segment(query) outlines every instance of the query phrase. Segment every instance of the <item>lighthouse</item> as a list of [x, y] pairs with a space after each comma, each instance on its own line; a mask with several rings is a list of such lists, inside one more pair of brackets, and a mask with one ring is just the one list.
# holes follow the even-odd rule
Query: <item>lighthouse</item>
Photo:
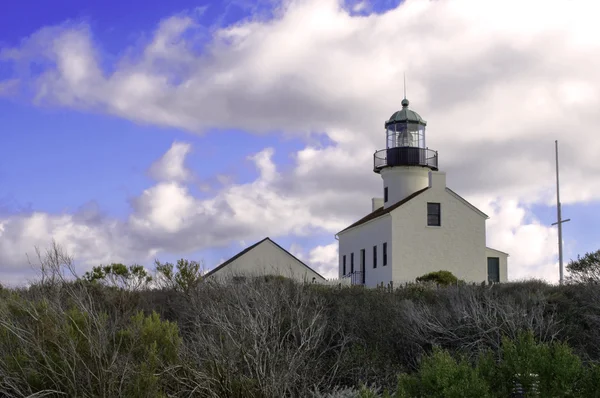
[[486, 221], [489, 217], [446, 185], [446, 174], [438, 169], [438, 152], [427, 147], [426, 136], [427, 122], [416, 112], [410, 108], [406, 95], [401, 102], [402, 108], [394, 113], [384, 123], [386, 139], [386, 148], [375, 151], [373, 158], [373, 171], [381, 176], [383, 183], [382, 197], [372, 198], [371, 212], [337, 233], [339, 260], [339, 278], [346, 283], [371, 287], [389, 284], [395, 286], [410, 282], [427, 273], [441, 270], [450, 271], [459, 279], [477, 283], [486, 282], [495, 283], [507, 281], [508, 254], [486, 246]]
[[395, 204], [418, 191], [427, 187], [429, 183], [429, 171], [438, 171], [438, 155], [437, 151], [430, 149], [426, 146], [426, 128], [427, 122], [416, 112], [409, 108], [409, 100], [405, 98], [401, 101], [402, 109], [396, 112], [385, 122], [386, 138], [386, 148], [374, 152], [374, 172], [380, 174], [383, 180], [383, 209]]

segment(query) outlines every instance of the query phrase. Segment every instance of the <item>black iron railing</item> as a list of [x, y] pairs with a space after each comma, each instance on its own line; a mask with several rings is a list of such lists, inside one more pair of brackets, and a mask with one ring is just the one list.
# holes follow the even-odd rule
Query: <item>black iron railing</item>
[[382, 168], [393, 166], [419, 166], [428, 167], [434, 170], [438, 170], [438, 152], [427, 148], [407, 147], [394, 147], [376, 151], [374, 154], [374, 171], [379, 173]]
[[364, 272], [360, 271], [354, 271], [344, 275], [344, 278], [350, 278], [351, 284], [352, 285], [364, 285], [365, 283], [365, 276]]

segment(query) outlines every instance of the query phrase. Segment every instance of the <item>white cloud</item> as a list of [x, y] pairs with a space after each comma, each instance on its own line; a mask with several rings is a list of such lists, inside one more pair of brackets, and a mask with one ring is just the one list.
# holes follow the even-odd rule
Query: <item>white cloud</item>
[[[242, 239], [252, 241], [268, 235], [308, 234], [315, 230], [334, 233], [370, 210], [369, 198], [380, 194], [379, 178], [371, 173], [373, 151], [386, 145], [382, 122], [398, 108], [402, 93], [402, 73], [407, 72], [410, 105], [428, 120], [428, 145], [440, 152], [440, 167], [448, 173], [449, 185], [467, 199], [487, 208], [489, 245], [511, 253], [511, 278], [531, 275], [551, 277], [555, 253], [555, 231], [531, 218], [530, 204], [553, 202], [554, 139], [560, 139], [563, 203], [576, 203], [600, 199], [600, 166], [595, 159], [600, 147], [593, 127], [600, 124], [599, 104], [600, 66], [596, 3], [560, 1], [436, 1], [408, 0], [393, 10], [364, 17], [351, 17], [340, 0], [284, 1], [273, 20], [252, 19], [214, 31], [212, 41], [199, 56], [194, 49], [197, 25], [192, 16], [180, 15], [161, 21], [150, 42], [133, 56], [125, 56], [105, 72], [88, 26], [70, 24], [41, 30], [25, 40], [20, 48], [2, 50], [1, 58], [14, 60], [20, 71], [32, 61], [44, 66], [44, 72], [29, 79], [39, 101], [60, 106], [94, 109], [139, 122], [168, 126], [199, 133], [209, 128], [235, 128], [253, 132], [294, 134], [305, 138], [324, 133], [331, 143], [322, 147], [311, 144], [294, 154], [293, 170], [282, 172], [272, 160], [272, 147], [252, 156], [261, 176], [251, 183], [224, 186], [208, 199], [194, 198], [185, 184], [191, 177], [183, 162], [190, 147], [178, 142], [150, 170], [158, 182], [134, 201], [134, 211], [125, 225], [113, 228], [129, 236], [132, 254], [149, 250], [192, 250]], [[36, 235], [52, 236], [64, 223], [75, 230], [88, 224], [69, 224], [69, 216], [46, 216], [54, 222]], [[324, 245], [314, 261], [325, 264], [332, 258], [330, 245]], [[102, 237], [113, 223], [108, 221], [95, 232]], [[4, 230], [15, 230], [16, 221], [4, 222]], [[27, 225], [41, 222], [28, 218]]]
[[555, 260], [558, 251], [557, 246], [557, 231], [556, 227], [541, 224], [516, 198], [505, 198], [498, 200], [477, 201], [478, 207], [491, 217], [487, 222], [487, 246], [509, 253], [509, 279], [513, 280], [524, 279], [534, 277], [553, 282], [558, 282], [558, 265]]
[[336, 242], [328, 245], [321, 245], [312, 249], [309, 254], [309, 264], [318, 272], [327, 279], [338, 279], [338, 244]]
[[297, 243], [293, 243], [289, 248], [289, 252], [300, 260], [304, 262], [320, 274], [327, 279], [338, 279], [338, 247], [337, 242], [326, 245], [317, 245], [317, 246], [307, 250]]
[[[213, 41], [201, 56], [192, 51], [197, 25], [191, 16], [177, 16], [163, 20], [139, 58], [123, 57], [112, 74], [102, 73], [89, 28], [76, 24], [41, 30], [24, 43], [23, 49], [4, 50], [5, 58], [18, 53], [21, 61], [36, 54], [51, 65], [35, 82], [39, 98], [66, 106], [89, 106], [133, 120], [199, 131], [212, 127], [249, 129], [254, 131], [325, 132], [337, 146], [340, 161], [358, 148], [384, 146], [381, 122], [398, 107], [401, 96], [403, 71], [408, 73], [409, 94], [414, 106], [430, 123], [429, 145], [441, 151], [441, 166], [462, 177], [454, 187], [466, 194], [488, 193], [517, 195], [537, 202], [551, 184], [552, 140], [561, 139], [565, 171], [565, 203], [599, 199], [600, 181], [588, 176], [600, 168], [592, 159], [600, 147], [591, 127], [598, 124], [599, 97], [593, 87], [600, 86], [600, 61], [594, 55], [600, 48], [600, 42], [588, 39], [600, 33], [589, 7], [599, 7], [594, 3], [557, 1], [550, 4], [532, 1], [524, 5], [517, 1], [484, 2], [461, 0], [453, 2], [407, 1], [392, 11], [367, 17], [351, 17], [341, 2], [333, 0], [284, 1], [280, 16], [266, 22], [253, 19], [214, 31]], [[368, 171], [368, 157], [359, 166]]]
[[191, 178], [191, 172], [185, 167], [184, 160], [192, 148], [189, 144], [178, 142], [174, 142], [169, 150], [157, 161], [150, 167], [149, 173], [155, 180], [162, 181], [180, 181], [185, 182]]
[[88, 214], [78, 213], [57, 215], [36, 212], [26, 215], [13, 215], [0, 220], [0, 261], [2, 265], [0, 275], [4, 283], [22, 283], [33, 276], [33, 272], [39, 264], [36, 257], [35, 246], [43, 252], [48, 247], [53, 239], [78, 261], [80, 274], [86, 271], [90, 266], [122, 261], [131, 261], [137, 256], [141, 261], [148, 260], [147, 254], [136, 250], [132, 250], [133, 246], [123, 225], [115, 220], [103, 219], [95, 219]]

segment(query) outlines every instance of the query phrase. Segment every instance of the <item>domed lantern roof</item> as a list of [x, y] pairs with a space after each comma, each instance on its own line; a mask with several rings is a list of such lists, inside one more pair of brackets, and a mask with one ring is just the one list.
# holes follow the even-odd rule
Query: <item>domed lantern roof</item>
[[400, 123], [417, 124], [424, 126], [428, 123], [416, 112], [412, 110], [408, 109], [409, 102], [406, 98], [401, 101], [402, 109], [394, 113], [385, 123], [385, 128], [392, 124]]

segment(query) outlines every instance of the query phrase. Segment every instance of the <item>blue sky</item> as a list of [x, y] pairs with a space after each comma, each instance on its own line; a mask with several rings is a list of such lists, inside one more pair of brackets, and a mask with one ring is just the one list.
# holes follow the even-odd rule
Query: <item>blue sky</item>
[[[59, 213], [73, 213], [90, 204], [97, 205], [105, 215], [125, 220], [131, 211], [130, 200], [144, 191], [152, 182], [146, 169], [167, 150], [174, 141], [183, 140], [194, 145], [194, 156], [189, 159], [188, 165], [202, 181], [214, 186], [221, 185], [214, 177], [218, 174], [230, 175], [232, 182], [249, 182], [258, 176], [247, 156], [269, 146], [276, 146], [278, 150], [273, 159], [281, 168], [290, 163], [289, 153], [301, 149], [300, 139], [272, 136], [252, 136], [239, 129], [209, 129], [201, 137], [179, 129], [136, 124], [126, 120], [92, 112], [82, 112], [52, 107], [36, 107], [20, 95], [0, 100], [0, 118], [3, 122], [0, 149], [0, 215], [29, 214], [33, 212]], [[257, 4], [253, 1], [221, 2], [179, 0], [173, 2], [119, 1], [87, 2], [56, 0], [51, 7], [40, 8], [38, 1], [8, 2], [0, 15], [0, 44], [4, 47], [18, 46], [21, 40], [43, 27], [83, 21], [93, 30], [94, 39], [108, 59], [116, 58], [137, 42], [147, 41], [161, 19], [182, 13], [192, 13], [203, 26], [207, 38], [214, 26], [225, 26], [255, 15], [268, 15], [271, 11], [269, 3]], [[224, 247], [185, 254], [203, 259], [210, 267], [240, 250], [240, 243], [234, 242]], [[287, 247], [294, 244], [312, 247], [330, 233], [301, 238], [282, 238], [278, 241]], [[0, 62], [0, 80], [14, 75], [11, 65]], [[167, 253], [161, 257], [168, 261], [177, 259], [179, 254]], [[192, 186], [196, 198], [205, 194]]]
[[[455, 173], [456, 190], [481, 207], [493, 200], [506, 210], [513, 199], [526, 216], [497, 212], [502, 224], [487, 234], [500, 250], [509, 251], [516, 268], [515, 277], [552, 277], [556, 260], [556, 239], [551, 225], [556, 213], [547, 192], [553, 188], [553, 137], [548, 137], [547, 116], [543, 109], [525, 116], [516, 112], [514, 125], [508, 128], [495, 118], [499, 95], [527, 97], [534, 102], [556, 97], [540, 88], [554, 85], [571, 108], [590, 96], [584, 88], [599, 83], [597, 72], [544, 69], [544, 60], [527, 59], [527, 45], [539, 47], [535, 39], [557, 29], [567, 29], [574, 39], [561, 44], [576, 57], [597, 47], [594, 42], [582, 40], [576, 27], [564, 27], [558, 5], [532, 27], [524, 22], [504, 32], [479, 25], [494, 16], [483, 8], [460, 1], [456, 7], [413, 0], [404, 5], [397, 1], [246, 1], [214, 2], [189, 0], [142, 2], [56, 0], [41, 8], [39, 0], [3, 3], [0, 22], [0, 228], [4, 219], [11, 230], [0, 236], [7, 242], [0, 259], [9, 264], [7, 278], [19, 279], [21, 258], [16, 249], [43, 244], [53, 238], [89, 234], [87, 243], [97, 241], [98, 253], [85, 255], [83, 242], [72, 242], [72, 249], [84, 268], [103, 258], [146, 263], [153, 257], [171, 261], [182, 256], [205, 260], [208, 269], [268, 234], [325, 273], [335, 268], [335, 231], [368, 213], [371, 197], [378, 195], [379, 178], [370, 171], [372, 149], [385, 145], [382, 123], [400, 105], [396, 82], [408, 70], [411, 102], [430, 123], [429, 142], [436, 145]], [[577, 150], [580, 142], [590, 135], [595, 117], [580, 105], [576, 140], [564, 142], [563, 215], [573, 220], [564, 226], [565, 258], [598, 249], [600, 216], [595, 167], [584, 173], [594, 156]], [[159, 179], [150, 169], [178, 143], [189, 145], [189, 153], [178, 160], [192, 177]], [[436, 105], [443, 90], [462, 90], [461, 105], [485, 118], [460, 134], [455, 108]], [[226, 209], [227, 217], [213, 215], [183, 222], [181, 229], [170, 229], [164, 222], [189, 208]], [[512, 149], [488, 166], [491, 157], [482, 150], [481, 158], [458, 159], [462, 143], [488, 149], [500, 144]], [[477, 68], [494, 53], [488, 65], [502, 65], [503, 50], [524, 67], [513, 76]], [[488, 189], [480, 186], [468, 161], [495, 170]], [[28, 235], [34, 212], [47, 216], [48, 228], [33, 238]], [[516, 148], [522, 140], [528, 146], [542, 137], [548, 143], [531, 149], [530, 159], [524, 159]], [[101, 247], [122, 240], [130, 246], [101, 254]], [[81, 221], [76, 217], [92, 208], [101, 222]], [[280, 209], [282, 220], [259, 213], [260, 208]], [[437, 67], [453, 45], [457, 48], [452, 62]], [[518, 44], [528, 28], [533, 30], [531, 44]], [[530, 161], [524, 173], [505, 165]], [[455, 76], [457, 87], [439, 83], [448, 75]], [[81, 60], [83, 66], [66, 64], [62, 60]], [[265, 153], [267, 164], [251, 158]], [[409, 54], [394, 59], [399, 47]], [[488, 41], [469, 36], [472, 29]], [[155, 46], [166, 36], [166, 47]], [[271, 165], [278, 177], [268, 177]], [[509, 1], [504, 8], [519, 7]], [[68, 80], [79, 72], [80, 80]], [[457, 141], [448, 137], [463, 134]]]

